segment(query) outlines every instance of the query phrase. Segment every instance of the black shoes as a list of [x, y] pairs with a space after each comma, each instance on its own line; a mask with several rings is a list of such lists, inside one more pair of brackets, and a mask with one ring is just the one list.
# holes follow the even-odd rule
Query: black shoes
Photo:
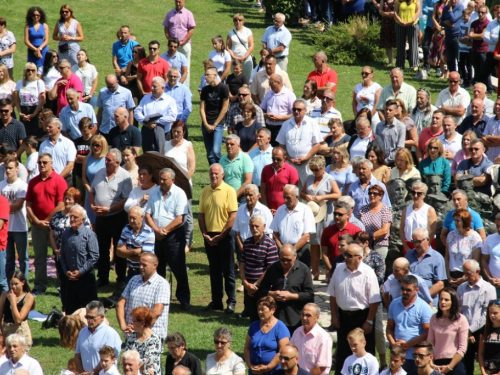
[[223, 311], [227, 314], [234, 314], [235, 310], [235, 304], [233, 303], [228, 303], [227, 308]]
[[221, 302], [221, 304], [217, 304], [212, 301], [206, 307], [201, 310], [204, 311], [208, 311], [223, 310], [223, 306]]
[[109, 285], [109, 280], [99, 279], [98, 280], [96, 283], [96, 286], [99, 287], [103, 287]]
[[192, 306], [188, 303], [181, 303], [180, 309], [184, 311], [189, 310], [191, 307]]

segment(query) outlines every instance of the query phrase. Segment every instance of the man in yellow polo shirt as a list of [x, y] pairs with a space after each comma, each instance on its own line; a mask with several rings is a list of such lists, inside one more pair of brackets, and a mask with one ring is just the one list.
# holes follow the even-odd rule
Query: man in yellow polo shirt
[[231, 245], [231, 238], [230, 233], [237, 213], [238, 205], [236, 191], [223, 181], [224, 176], [223, 167], [219, 164], [212, 164], [209, 170], [210, 184], [202, 190], [200, 201], [198, 222], [203, 237], [209, 265], [212, 300], [203, 311], [223, 310], [223, 285], [222, 274], [225, 282], [225, 290], [228, 298], [225, 313], [230, 314], [234, 313], [236, 300], [235, 295], [234, 249]]

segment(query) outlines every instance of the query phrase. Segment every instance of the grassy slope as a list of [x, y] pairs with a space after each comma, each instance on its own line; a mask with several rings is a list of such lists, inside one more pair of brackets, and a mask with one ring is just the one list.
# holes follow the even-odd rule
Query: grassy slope
[[[150, 2], [135, 0], [122, 1], [87, 0], [72, 3], [76, 19], [82, 23], [85, 39], [81, 46], [88, 51], [92, 63], [96, 66], [99, 73], [99, 88], [104, 87], [104, 77], [112, 72], [111, 62], [111, 45], [115, 40], [115, 34], [120, 25], [128, 24], [140, 43], [147, 45], [150, 40], [157, 39], [162, 43], [162, 53], [166, 47], [162, 24], [166, 12], [173, 7], [173, 2]], [[195, 215], [198, 211], [200, 190], [208, 183], [207, 172], [208, 168], [200, 131], [199, 100], [196, 91], [202, 71], [202, 61], [211, 49], [211, 38], [218, 34], [225, 36], [232, 27], [232, 16], [239, 11], [246, 16], [246, 26], [252, 29], [256, 43], [257, 55], [260, 45], [259, 40], [269, 22], [263, 20], [263, 16], [250, 9], [248, 3], [226, 0], [195, 0], [187, 2], [187, 8], [194, 13], [197, 25], [193, 41], [191, 88], [194, 94], [193, 113], [190, 118], [190, 133], [198, 159], [197, 170], [194, 176], [194, 196], [193, 203]], [[201, 308], [209, 302], [208, 267], [199, 231], [196, 225], [194, 250], [187, 257], [193, 307], [189, 313], [180, 312], [178, 303], [173, 300], [170, 312], [169, 332], [180, 331], [186, 336], [189, 350], [203, 360], [213, 349], [211, 334], [221, 324], [233, 328], [234, 341], [231, 347], [242, 356], [246, 332], [248, 325], [246, 320], [238, 320], [220, 313], [202, 313]], [[59, 374], [73, 353], [60, 347], [57, 330], [42, 331], [39, 323], [30, 322], [35, 344], [31, 354], [41, 362], [46, 375]], [[289, 74], [294, 86], [296, 95], [300, 96], [304, 80], [313, 68], [312, 57], [314, 50], [304, 30], [293, 29]], [[26, 48], [23, 42], [23, 33], [25, 10], [34, 3], [24, 0], [19, 0], [14, 3], [2, 0], [2, 16], [7, 19], [8, 29], [14, 32], [18, 40], [18, 50], [15, 55], [15, 78], [20, 79], [26, 56]], [[360, 81], [361, 66], [336, 66], [339, 77], [336, 106], [344, 115], [345, 119], [351, 118], [351, 99], [353, 85]], [[37, 298], [36, 309], [47, 313], [53, 305], [60, 306], [56, 291], [52, 284], [46, 296]], [[47, 12], [51, 33], [57, 18], [60, 2], [41, 1], [37, 4]], [[376, 65], [375, 78], [382, 86], [389, 83], [388, 70]], [[444, 85], [443, 81], [434, 79], [425, 83], [431, 90], [435, 101], [438, 92]], [[106, 315], [113, 326], [117, 327], [114, 309]], [[100, 296], [109, 295], [114, 289], [110, 288], [101, 291]], [[239, 293], [237, 310], [242, 309], [242, 299]], [[50, 46], [55, 49], [57, 42], [51, 41]], [[418, 88], [420, 83], [412, 82]]]

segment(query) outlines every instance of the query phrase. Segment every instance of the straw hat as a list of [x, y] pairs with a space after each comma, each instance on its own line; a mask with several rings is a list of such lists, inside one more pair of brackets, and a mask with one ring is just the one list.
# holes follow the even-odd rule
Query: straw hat
[[312, 210], [314, 216], [315, 222], [316, 223], [323, 221], [326, 215], [327, 211], [327, 206], [325, 202], [321, 201], [319, 204], [313, 201], [307, 202], [307, 206]]

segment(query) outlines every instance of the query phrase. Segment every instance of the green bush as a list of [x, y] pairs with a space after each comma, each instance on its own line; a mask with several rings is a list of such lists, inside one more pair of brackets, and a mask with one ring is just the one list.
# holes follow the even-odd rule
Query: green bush
[[299, 16], [300, 10], [299, 6], [303, 3], [296, 0], [267, 0], [264, 1], [266, 9], [266, 17], [271, 18], [274, 14], [279, 13], [283, 13], [286, 17], [286, 26], [291, 22], [296, 22]]
[[369, 24], [365, 18], [354, 17], [343, 23], [328, 28], [323, 32], [316, 30], [310, 31], [312, 42], [318, 50], [322, 50], [327, 54], [328, 58], [333, 64], [350, 65], [369, 63], [376, 61], [383, 61], [385, 57], [385, 51], [379, 47], [380, 31], [380, 24]]

